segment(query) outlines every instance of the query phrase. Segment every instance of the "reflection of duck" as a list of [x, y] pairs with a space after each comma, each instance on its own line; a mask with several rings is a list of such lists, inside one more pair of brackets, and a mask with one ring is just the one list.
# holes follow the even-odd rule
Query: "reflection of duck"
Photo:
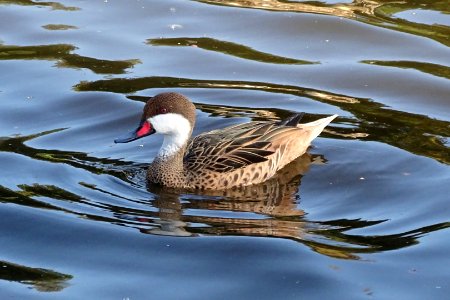
[[[140, 222], [153, 224], [151, 228], [147, 229], [140, 228], [141, 232], [160, 235], [181, 236], [194, 236], [198, 234], [229, 235], [266, 236], [300, 239], [303, 234], [305, 224], [301, 218], [305, 213], [298, 207], [298, 195], [301, 177], [309, 170], [310, 165], [318, 160], [323, 160], [321, 156], [315, 155], [314, 159], [310, 154], [306, 153], [289, 164], [273, 177], [265, 182], [245, 187], [237, 187], [225, 190], [206, 190], [192, 194], [180, 194], [178, 189], [163, 188], [155, 185], [148, 185], [149, 191], [157, 197], [152, 204], [157, 208], [159, 212], [135, 218]], [[219, 212], [227, 216], [217, 216], [215, 212]], [[237, 216], [229, 215], [234, 212]], [[202, 212], [208, 212], [205, 216]]]
[[295, 159], [305, 153], [309, 145], [336, 116], [335, 115], [305, 124], [297, 124], [302, 115], [298, 114], [280, 122], [251, 122], [237, 125], [201, 134], [189, 141], [195, 122], [195, 107], [185, 96], [175, 93], [164, 93], [151, 98], [145, 106], [140, 126], [129, 137], [122, 139], [117, 139], [115, 143], [129, 142], [154, 133], [162, 133], [164, 137], [164, 142], [157, 156], [148, 169], [147, 178], [149, 182], [171, 187], [203, 189], [225, 189], [238, 186], [246, 186], [263, 182], [272, 177], [281, 169]]
[[227, 199], [232, 201], [212, 201], [204, 200], [196, 204], [195, 209], [238, 211], [252, 212], [275, 217], [301, 216], [305, 213], [297, 207], [296, 199], [300, 183], [300, 177], [308, 171], [311, 164], [318, 160], [322, 160], [321, 156], [315, 156], [314, 161], [310, 154], [306, 153], [305, 154], [291, 162], [270, 179], [262, 183], [246, 187], [237, 187], [229, 189], [216, 191], [214, 190], [206, 190], [201, 192], [201, 195], [219, 197], [222, 199]]

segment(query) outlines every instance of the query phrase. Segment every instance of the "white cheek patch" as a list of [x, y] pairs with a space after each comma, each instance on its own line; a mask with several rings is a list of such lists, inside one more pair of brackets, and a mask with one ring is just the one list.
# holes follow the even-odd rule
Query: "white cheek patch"
[[185, 144], [189, 138], [191, 131], [191, 127], [190, 123], [186, 118], [179, 114], [171, 113], [162, 114], [151, 117], [148, 120], [152, 125], [156, 132], [164, 135], [164, 141], [162, 146], [157, 156], [164, 157], [168, 157], [173, 155], [178, 152], [181, 147], [185, 145]]

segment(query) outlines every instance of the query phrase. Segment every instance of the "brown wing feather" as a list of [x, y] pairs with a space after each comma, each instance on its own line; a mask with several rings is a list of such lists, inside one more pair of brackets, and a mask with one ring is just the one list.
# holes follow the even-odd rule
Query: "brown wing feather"
[[277, 149], [274, 149], [272, 142], [277, 139], [290, 134], [294, 130], [299, 130], [298, 128], [289, 126], [280, 126], [274, 122], [249, 122], [202, 134], [192, 139], [187, 148], [184, 160], [186, 167], [192, 171], [208, 170], [222, 173], [232, 171], [246, 166], [252, 164], [266, 161]]

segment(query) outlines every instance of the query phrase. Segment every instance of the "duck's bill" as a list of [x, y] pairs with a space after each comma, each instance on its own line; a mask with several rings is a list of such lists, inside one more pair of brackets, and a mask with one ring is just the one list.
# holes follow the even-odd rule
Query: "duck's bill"
[[147, 121], [143, 121], [136, 130], [135, 130], [131, 132], [126, 136], [114, 140], [115, 143], [127, 143], [155, 133], [155, 131], [151, 124]]

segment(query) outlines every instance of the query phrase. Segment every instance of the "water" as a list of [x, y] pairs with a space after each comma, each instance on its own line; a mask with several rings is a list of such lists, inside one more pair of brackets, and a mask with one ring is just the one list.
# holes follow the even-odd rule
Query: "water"
[[[57, 2], [0, 0], [0, 294], [2, 299], [250, 299], [447, 299], [449, 291], [450, 159], [450, 34], [448, 1], [397, 2], [355, 1], [302, 2], [298, 1], [119, 1], [61, 1]], [[162, 91], [178, 91], [193, 99], [198, 109], [196, 133], [252, 120], [273, 120], [288, 116], [293, 111], [306, 111], [305, 121], [336, 113], [340, 115], [313, 144], [313, 148], [274, 180], [259, 186], [222, 193], [184, 193], [145, 184], [145, 170], [162, 141], [157, 135], [128, 144], [114, 145], [113, 140], [136, 126], [145, 99]]]

